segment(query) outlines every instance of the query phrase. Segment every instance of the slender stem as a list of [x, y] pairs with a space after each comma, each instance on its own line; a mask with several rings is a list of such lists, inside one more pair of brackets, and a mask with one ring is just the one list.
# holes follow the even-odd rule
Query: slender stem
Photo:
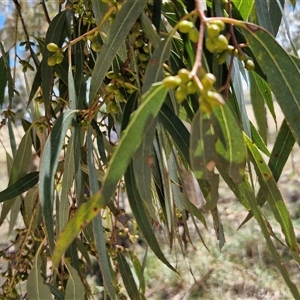
[[30, 52], [32, 58], [37, 69], [39, 65], [40, 64], [36, 57], [36, 55], [33, 50], [30, 43], [29, 36], [24, 20], [21, 11], [21, 7], [18, 1], [19, 0], [13, 0], [14, 3], [19, 16], [21, 21], [22, 25], [26, 40], [26, 44]]

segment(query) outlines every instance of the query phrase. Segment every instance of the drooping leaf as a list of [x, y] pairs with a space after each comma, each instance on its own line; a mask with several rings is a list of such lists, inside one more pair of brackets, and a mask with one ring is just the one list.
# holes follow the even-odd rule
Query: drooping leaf
[[3, 104], [5, 99], [5, 90], [7, 83], [6, 72], [6, 68], [4, 63], [4, 59], [2, 55], [0, 58], [0, 106], [1, 108]]
[[[254, 24], [239, 23], [239, 26], [244, 34], [251, 49], [258, 61], [264, 73], [266, 74], [269, 85], [277, 100], [284, 114], [294, 136], [297, 142], [300, 143], [300, 86], [298, 82], [298, 77], [293, 74], [299, 74], [299, 69], [288, 54], [286, 52], [275, 40], [268, 32]], [[285, 100], [289, 98], [289, 102]]]
[[[116, 299], [116, 295], [112, 280], [112, 276], [110, 270], [110, 263], [108, 259], [107, 251], [105, 242], [106, 240], [103, 230], [104, 231], [102, 224], [102, 217], [98, 214], [93, 220], [93, 230], [95, 241], [95, 246], [97, 251], [97, 255], [96, 255], [98, 263], [100, 267], [104, 282], [106, 288], [107, 288], [108, 292], [113, 299]], [[89, 127], [87, 137], [88, 154], [87, 157], [89, 173], [89, 182], [92, 195], [96, 194], [99, 190], [99, 186], [98, 181], [96, 177], [96, 172], [93, 154], [93, 145], [91, 137], [91, 127]]]
[[163, 79], [163, 63], [167, 60], [168, 60], [170, 56], [172, 37], [171, 33], [166, 39], [161, 42], [157, 48], [156, 48], [151, 56], [145, 72], [143, 83], [143, 89], [142, 87], [143, 92], [146, 92], [150, 87], [152, 83], [160, 81]]
[[[53, 67], [48, 66], [48, 58], [54, 54], [48, 51], [47, 47], [44, 47], [43, 52], [43, 59], [41, 63], [41, 78], [42, 88], [43, 94], [42, 94], [46, 112], [50, 113], [50, 104], [51, 90], [53, 78]], [[45, 41], [45, 45], [50, 43], [54, 43], [60, 47], [64, 41], [65, 31], [64, 26], [66, 19], [66, 14], [68, 10], [64, 10], [55, 16], [49, 26], [46, 36]]]
[[131, 268], [124, 255], [119, 251], [118, 251], [117, 255], [117, 259], [118, 265], [122, 278], [125, 287], [130, 298], [130, 299], [139, 300], [141, 299], [140, 294], [136, 285], [136, 283], [134, 277], [132, 273]]
[[245, 22], [246, 21], [247, 21], [252, 9], [254, 5], [254, 0], [242, 1], [244, 0], [234, 0], [232, 1], [237, 10], [240, 14]]
[[257, 174], [259, 183], [265, 198], [266, 198], [271, 209], [277, 221], [280, 225], [286, 241], [288, 246], [294, 251], [298, 252], [298, 245], [296, 237], [290, 216], [287, 208], [284, 202], [281, 194], [276, 184], [276, 182], [271, 171], [267, 165], [264, 161], [261, 155], [251, 140], [245, 135], [244, 135], [247, 146], [251, 154], [253, 164]]
[[284, 7], [285, 0], [278, 0], [274, 1], [269, 1], [269, 11], [270, 19], [272, 24], [273, 32], [274, 36], [276, 36], [278, 32], [281, 23], [282, 17], [282, 12], [280, 8], [278, 3], [280, 3], [281, 7]]
[[32, 172], [20, 178], [12, 184], [10, 185], [4, 190], [0, 192], [0, 202], [3, 202], [11, 199], [20, 195], [28, 190], [37, 184], [39, 179], [39, 172]]
[[65, 264], [68, 271], [68, 281], [66, 286], [65, 295], [65, 300], [69, 300], [84, 299], [85, 297], [85, 289], [80, 278], [80, 277], [75, 269], [66, 261], [65, 260]]
[[[267, 142], [267, 118], [264, 99], [255, 80], [253, 75], [250, 72], [249, 76], [250, 80], [250, 95], [253, 111], [258, 128], [259, 133], [265, 143]], [[251, 124], [251, 134], [252, 134], [254, 127], [252, 123]]]
[[62, 147], [65, 141], [66, 133], [76, 112], [77, 111], [71, 110], [63, 113], [60, 116], [56, 121], [50, 134], [46, 142], [41, 162], [40, 169], [40, 183], [39, 196], [48, 236], [51, 249], [53, 252], [54, 244], [53, 217], [54, 184], [56, 171]]
[[213, 113], [214, 118], [213, 119], [215, 134], [218, 139], [216, 143], [216, 148], [218, 156], [218, 164], [226, 169], [227, 169], [228, 174], [234, 182], [238, 182], [242, 181], [243, 176], [246, 162], [246, 149], [242, 134], [238, 123], [235, 116], [232, 112], [228, 104], [226, 104], [221, 106], [214, 108]]
[[269, 14], [268, 5], [267, 0], [255, 0], [256, 11], [258, 20], [260, 26], [264, 27], [266, 29], [274, 36], [273, 25], [272, 27], [271, 17]]
[[69, 216], [70, 205], [68, 196], [71, 188], [73, 184], [74, 172], [74, 164], [73, 139], [74, 138], [70, 137], [69, 141], [65, 155], [63, 176], [61, 190], [59, 205], [59, 220], [58, 233], [62, 227], [67, 223]]
[[[276, 182], [278, 181], [285, 165], [289, 157], [295, 143], [295, 139], [290, 130], [285, 120], [284, 120], [281, 126], [275, 142], [271, 153], [270, 158], [268, 165], [271, 171]], [[266, 198], [264, 196], [262, 189], [260, 189], [257, 195], [257, 202], [260, 207], [266, 202]], [[241, 223], [240, 227], [246, 223], [246, 222], [252, 218], [253, 215], [250, 211], [245, 220]]]
[[133, 172], [132, 165], [130, 165], [127, 170], [125, 174], [125, 182], [127, 190], [128, 198], [132, 212], [141, 231], [148, 244], [157, 257], [165, 264], [171, 269], [175, 271], [174, 269], [165, 257], [161, 250], [152, 228], [149, 214], [147, 214], [147, 211], [142, 203], [138, 190], [137, 190]]
[[43, 244], [42, 242], [33, 260], [33, 267], [29, 274], [27, 282], [27, 297], [30, 299], [52, 299], [52, 296], [48, 285], [46, 285], [40, 271], [41, 263], [41, 259], [40, 254]]
[[89, 100], [91, 102], [95, 99], [106, 73], [119, 49], [124, 42], [125, 38], [129, 32], [132, 26], [137, 19], [141, 13], [147, 1], [143, 0], [134, 0], [132, 1], [126, 1], [117, 15], [112, 25], [107, 38], [98, 55], [95, 65], [91, 80]]

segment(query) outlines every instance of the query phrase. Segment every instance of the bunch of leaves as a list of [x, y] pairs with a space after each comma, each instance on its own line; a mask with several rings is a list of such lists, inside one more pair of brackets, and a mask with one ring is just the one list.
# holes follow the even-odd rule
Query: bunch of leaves
[[[10, 108], [16, 89], [7, 56], [1, 43], [1, 100], [8, 85], [8, 106], [5, 114], [13, 156], [7, 155], [9, 178], [8, 188], [0, 193], [2, 205], [0, 225], [10, 213], [9, 234], [13, 229], [19, 214], [25, 224], [19, 245], [14, 248], [16, 258], [26, 257], [22, 263], [23, 277], [18, 276], [18, 271], [11, 262], [4, 286], [7, 294], [15, 297], [19, 280], [27, 280], [26, 293], [30, 300], [48, 297], [81, 299], [93, 297], [93, 291], [87, 280], [86, 269], [92, 269], [92, 257], [96, 260], [100, 270], [98, 284], [103, 286], [103, 294], [113, 298], [145, 299], [144, 263], [135, 254], [140, 235], [163, 263], [176, 272], [159, 243], [155, 227], [163, 226], [170, 250], [177, 241], [184, 255], [186, 250], [179, 230], [179, 224], [185, 228], [186, 239], [190, 241], [187, 218], [190, 217], [201, 240], [199, 221], [206, 227], [204, 210], [211, 214], [220, 248], [225, 244], [225, 236], [218, 208], [218, 184], [221, 177], [249, 213], [244, 223], [254, 216], [260, 227], [268, 247], [279, 270], [294, 297], [300, 298], [299, 292], [282, 263], [274, 245], [273, 239], [282, 243], [299, 263], [299, 250], [292, 222], [283, 198], [276, 184], [293, 146], [300, 136], [299, 109], [299, 59], [288, 54], [274, 39], [282, 17], [280, 9], [276, 1], [207, 1], [207, 7], [203, 7], [203, 1], [175, 2], [145, 1], [80, 1], [68, 2], [51, 21], [45, 37], [35, 37], [29, 34], [24, 22], [24, 34], [29, 55], [26, 66], [33, 62], [36, 68], [36, 74], [28, 93], [27, 105], [31, 120], [21, 119], [25, 134], [16, 148], [12, 125], [15, 118]], [[270, 153], [267, 147], [266, 117], [264, 109], [269, 109], [276, 122], [271, 93], [275, 95], [285, 117]], [[200, 203], [190, 201], [185, 181], [187, 176], [196, 178], [205, 200], [204, 208], [200, 209]], [[252, 101], [258, 128], [251, 123], [246, 113], [241, 76], [249, 83]], [[284, 239], [276, 235], [260, 208], [267, 202], [282, 231]], [[34, 157], [38, 162], [37, 171], [30, 171], [30, 162]], [[37, 43], [43, 58], [38, 56], [32, 43]], [[124, 205], [124, 191], [130, 205]], [[22, 10], [15, 1], [20, 15]], [[257, 180], [259, 188], [253, 183]]]

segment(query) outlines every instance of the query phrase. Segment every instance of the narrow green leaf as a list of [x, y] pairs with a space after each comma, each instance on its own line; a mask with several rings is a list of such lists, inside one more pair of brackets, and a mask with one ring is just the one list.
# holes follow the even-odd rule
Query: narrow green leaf
[[[268, 32], [254, 24], [250, 24], [240, 23], [239, 25], [242, 30], [253, 53], [257, 59], [263, 71], [266, 75], [271, 89], [275, 96], [284, 114], [294, 136], [297, 142], [300, 143], [300, 93], [299, 76], [295, 76], [295, 74], [299, 74], [299, 70], [293, 60]], [[285, 100], [289, 98], [289, 102]]]
[[123, 43], [132, 26], [137, 19], [141, 13], [144, 7], [147, 2], [146, 0], [134, 0], [130, 1], [126, 1], [123, 5], [121, 9], [118, 13], [112, 25], [107, 38], [98, 55], [95, 65], [91, 80], [89, 100], [91, 102], [95, 99], [106, 73], [119, 49]]
[[29, 274], [27, 282], [27, 297], [30, 299], [52, 299], [52, 296], [49, 287], [44, 282], [44, 280], [41, 274], [40, 268], [41, 264], [41, 259], [40, 254], [43, 243], [41, 243], [39, 248], [33, 260], [33, 267]]
[[276, 124], [277, 125], [276, 119], [276, 115], [274, 107], [273, 99], [269, 84], [262, 78], [256, 73], [254, 71], [252, 74], [254, 79], [261, 94], [272, 116], [274, 121]]
[[[31, 151], [32, 143], [31, 132], [32, 131], [28, 130], [23, 137], [16, 152], [14, 156], [13, 162], [10, 168], [9, 172], [10, 176], [8, 186], [3, 195], [3, 201], [9, 200], [13, 198], [11, 195], [13, 194], [17, 196], [29, 189], [33, 185], [28, 184], [24, 181], [22, 181], [22, 185], [19, 190], [19, 187], [15, 185], [14, 186], [16, 190], [14, 192], [10, 186], [14, 184], [20, 178], [27, 174], [31, 161], [28, 157], [31, 157]], [[0, 220], [1, 225], [14, 203], [14, 200], [4, 203], [2, 208]], [[10, 138], [14, 139], [14, 135], [10, 136]], [[7, 197], [12, 197], [8, 199]]]
[[215, 137], [210, 117], [210, 115], [203, 113], [199, 110], [195, 115], [192, 123], [190, 141], [190, 157], [192, 168], [196, 178], [205, 182], [205, 192], [203, 191], [206, 201], [206, 209], [211, 210], [215, 208], [219, 197], [218, 192], [219, 176], [214, 172], [217, 161], [217, 157], [215, 147], [216, 137]]
[[213, 122], [214, 126], [215, 134], [218, 139], [216, 143], [216, 148], [218, 156], [218, 163], [223, 164], [232, 180], [237, 183], [241, 181], [243, 177], [246, 161], [246, 149], [241, 130], [235, 116], [232, 112], [228, 104], [226, 104], [219, 107], [213, 108]]
[[38, 200], [38, 187], [34, 187], [30, 189], [29, 189], [25, 197], [24, 202], [24, 212], [23, 219], [26, 226], [28, 229], [32, 218], [33, 216], [33, 220], [31, 224], [31, 230], [34, 232], [38, 224], [40, 224], [41, 220], [40, 206]]
[[290, 216], [276, 183], [276, 182], [271, 171], [267, 165], [264, 161], [261, 155], [253, 142], [245, 135], [244, 135], [247, 146], [251, 155], [255, 170], [258, 175], [258, 179], [265, 198], [266, 198], [273, 213], [277, 221], [280, 225], [288, 246], [294, 251], [298, 251], [298, 245], [294, 230]]
[[2, 106], [5, 100], [5, 89], [7, 84], [6, 69], [4, 62], [4, 59], [2, 55], [0, 58], [0, 107]]
[[65, 295], [65, 300], [71, 300], [84, 299], [85, 297], [85, 289], [79, 276], [77, 271], [66, 261], [65, 260], [65, 265], [68, 271], [68, 281], [66, 286]]
[[252, 122], [250, 123], [251, 127], [251, 133], [253, 142], [255, 143], [258, 148], [259, 149], [265, 154], [268, 156], [270, 156], [270, 153], [264, 141], [252, 123]]
[[278, 32], [281, 23], [282, 17], [282, 13], [279, 5], [280, 3], [281, 7], [284, 7], [285, 0], [275, 0], [273, 1], [269, 1], [269, 13], [272, 25], [274, 36], [276, 36]]
[[239, 110], [239, 114], [241, 117], [242, 122], [244, 131], [251, 137], [251, 133], [249, 120], [246, 109], [246, 105], [244, 95], [244, 88], [241, 80], [240, 71], [240, 67], [239, 63], [240, 63], [237, 58], [234, 58], [233, 63], [231, 75], [231, 79], [234, 91], [238, 106]]
[[[260, 135], [265, 143], [267, 143], [267, 134], [268, 136], [267, 127], [267, 118], [265, 106], [264, 98], [260, 91], [258, 86], [252, 74], [254, 72], [250, 72], [249, 76], [250, 82], [250, 97], [254, 115], [258, 128]], [[254, 127], [252, 123], [251, 124], [251, 134], [252, 134]]]
[[74, 164], [73, 139], [74, 138], [70, 137], [65, 155], [64, 165], [63, 178], [61, 186], [61, 191], [59, 205], [59, 219], [57, 231], [59, 232], [63, 226], [67, 223], [69, 216], [70, 207], [69, 198], [69, 193], [71, 188], [73, 184], [74, 172]]
[[167, 60], [169, 59], [170, 55], [171, 48], [171, 44], [173, 37], [174, 36], [170, 34], [166, 39], [161, 42], [157, 48], [156, 48], [151, 56], [145, 72], [143, 83], [143, 87], [142, 89], [143, 93], [147, 91], [150, 87], [152, 83], [160, 81], [164, 78], [163, 71], [163, 63]]
[[151, 182], [151, 175], [152, 171], [151, 169], [152, 165], [153, 153], [153, 143], [154, 137], [156, 130], [156, 119], [152, 119], [154, 120], [150, 121], [146, 129], [145, 130], [145, 134], [141, 143], [141, 144], [135, 153], [132, 160], [133, 167], [137, 188], [144, 203], [147, 209], [151, 216], [155, 216], [155, 211], [151, 199], [152, 199]]
[[35, 185], [36, 185], [39, 179], [39, 172], [32, 172], [20, 178], [12, 184], [10, 185], [4, 190], [0, 192], [0, 202], [3, 202], [11, 199], [18, 196], [25, 192], [31, 188]]
[[232, 0], [232, 1], [236, 8], [238, 10], [244, 21], [247, 21], [249, 16], [250, 16], [252, 9], [254, 5], [254, 0], [246, 0], [248, 1], [240, 0]]
[[[271, 153], [270, 158], [268, 165], [271, 171], [276, 182], [278, 181], [285, 165], [289, 157], [295, 143], [295, 140], [285, 120], [284, 120], [281, 126], [275, 142]], [[266, 199], [263, 194], [262, 188], [260, 189], [257, 195], [257, 202], [261, 207], [265, 203]], [[252, 218], [252, 212], [250, 212], [245, 219], [241, 224], [240, 227], [246, 223], [246, 222]]]
[[259, 24], [266, 29], [274, 36], [274, 33], [271, 20], [271, 16], [269, 15], [268, 6], [267, 0], [255, 0], [256, 11], [258, 19]]
[[139, 260], [139, 259], [136, 254], [131, 251], [130, 250], [129, 254], [131, 258], [135, 272], [139, 281], [139, 290], [143, 293], [145, 293], [145, 289], [146, 289], [145, 285], [144, 270], [142, 265]]
[[52, 259], [54, 267], [57, 267], [60, 258], [66, 250], [68, 246], [84, 227], [98, 214], [100, 209], [109, 203], [111, 198], [115, 191], [118, 182], [124, 174], [132, 156], [139, 146], [141, 142], [144, 131], [150, 120], [156, 117], [165, 98], [167, 90], [162, 84], [156, 84], [143, 96], [142, 103], [138, 110], [135, 113], [126, 129], [124, 131], [121, 139], [109, 163], [108, 169], [103, 180], [101, 191], [92, 196], [88, 201], [77, 210], [74, 216], [66, 225], [62, 231], [57, 241], [55, 250]]
[[[93, 10], [95, 17], [96, 23], [99, 24], [103, 18], [105, 14], [108, 10], [109, 8], [108, 4], [98, 0], [91, 0], [92, 6], [93, 6]], [[110, 25], [108, 20], [107, 19], [101, 27], [101, 31], [105, 33], [106, 35], [109, 31], [111, 26]]]
[[[112, 280], [110, 269], [107, 250], [106, 245], [106, 238], [103, 231], [104, 231], [102, 224], [102, 217], [98, 214], [93, 220], [93, 231], [95, 240], [95, 244], [97, 252], [98, 252], [96, 256], [100, 267], [104, 282], [106, 288], [107, 288], [108, 292], [113, 299], [116, 299], [116, 295]], [[96, 194], [99, 190], [99, 186], [98, 182], [96, 178], [96, 172], [94, 159], [93, 154], [93, 145], [91, 137], [91, 128], [89, 126], [87, 136], [87, 142], [88, 150], [87, 157], [89, 173], [89, 179], [90, 187], [92, 195]]]
[[159, 34], [155, 31], [149, 18], [146, 14], [145, 12], [142, 12], [139, 18], [142, 27], [144, 32], [147, 37], [151, 42], [152, 43], [154, 48], [157, 48], [159, 45], [161, 41]]
[[54, 247], [53, 215], [54, 186], [55, 176], [56, 171], [62, 147], [65, 141], [66, 133], [75, 115], [76, 111], [71, 110], [63, 113], [60, 116], [56, 121], [50, 134], [47, 140], [45, 145], [40, 167], [40, 183], [39, 196], [48, 236], [51, 250], [53, 251]]
[[190, 133], [182, 122], [170, 108], [165, 104], [162, 107], [159, 114], [159, 121], [168, 132], [172, 138], [178, 149], [181, 153], [188, 163], [190, 165], [189, 151], [189, 147]]
[[132, 212], [143, 235], [152, 250], [159, 259], [171, 269], [175, 272], [175, 270], [168, 261], [165, 257], [161, 250], [154, 233], [152, 227], [149, 216], [144, 206], [137, 189], [134, 177], [132, 165], [130, 165], [127, 170], [125, 174], [125, 182], [129, 201]]
[[[52, 88], [53, 74], [53, 67], [48, 66], [48, 58], [54, 54], [48, 51], [47, 47], [44, 47], [43, 52], [43, 59], [41, 63], [41, 80], [43, 95], [43, 99], [45, 107], [46, 112], [49, 113], [50, 111], [51, 104], [50, 100]], [[46, 36], [45, 41], [45, 46], [51, 42], [56, 44], [60, 47], [64, 41], [65, 31], [64, 26], [66, 19], [66, 14], [68, 10], [64, 10], [55, 16], [49, 26]]]
[[126, 259], [124, 255], [119, 251], [118, 250], [117, 257], [118, 267], [120, 271], [124, 285], [129, 296], [131, 300], [141, 300], [141, 299], [134, 277], [132, 273], [131, 268]]

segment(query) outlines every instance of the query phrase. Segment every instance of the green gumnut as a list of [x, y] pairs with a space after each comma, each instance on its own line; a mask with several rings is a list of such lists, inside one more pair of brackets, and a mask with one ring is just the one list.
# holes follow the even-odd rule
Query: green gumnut
[[190, 71], [186, 69], [182, 68], [184, 69], [180, 69], [178, 72], [178, 75], [182, 82], [183, 83], [185, 84], [189, 82], [190, 80]]
[[148, 55], [144, 53], [140, 53], [138, 56], [140, 61], [145, 62], [147, 62], [149, 59], [149, 55]]
[[253, 71], [255, 69], [255, 65], [252, 59], [246, 59], [248, 60], [244, 61], [245, 67], [248, 71]]
[[193, 43], [197, 43], [199, 39], [199, 33], [197, 29], [196, 28], [192, 28], [188, 33], [188, 36], [189, 40], [193, 42]]
[[216, 78], [214, 74], [210, 73], [206, 73], [201, 80], [201, 84], [202, 84], [204, 90], [208, 90], [212, 88], [212, 87], [216, 81]]
[[208, 37], [213, 38], [217, 38], [215, 37], [219, 36], [220, 32], [220, 29], [218, 25], [214, 24], [209, 24], [207, 28], [207, 31]]
[[194, 24], [190, 21], [184, 20], [178, 23], [178, 30], [182, 33], [188, 33], [194, 28]]
[[101, 49], [101, 45], [98, 41], [94, 41], [93, 40], [92, 45], [91, 47], [94, 52], [99, 52]]
[[217, 57], [217, 61], [219, 65], [221, 65], [225, 63], [226, 61], [226, 52], [224, 52], [220, 53]]
[[195, 83], [194, 84], [194, 80], [193, 82], [192, 80], [188, 82], [187, 85], [187, 94], [193, 94], [197, 92], [198, 90], [198, 89]]
[[224, 100], [220, 94], [216, 92], [210, 91], [208, 91], [205, 96], [204, 95], [206, 101], [208, 102], [211, 107], [219, 106], [224, 104]]
[[214, 41], [214, 40], [209, 37], [205, 40], [205, 45], [208, 51], [212, 53], [216, 52], [215, 51], [216, 45]]
[[211, 20], [209, 24], [212, 25], [217, 25], [219, 27], [220, 31], [223, 31], [225, 29], [225, 25], [223, 21], [219, 20], [213, 20], [212, 22]]
[[63, 60], [64, 56], [63, 57], [62, 51], [61, 53], [60, 51], [56, 53], [56, 64], [60, 64]]
[[169, 76], [165, 78], [164, 78], [162, 82], [164, 86], [168, 88], [169, 89], [173, 89], [178, 87], [181, 83], [181, 78], [180, 80], [179, 76]]
[[60, 50], [60, 48], [54, 43], [49, 43], [48, 45], [47, 43], [47, 48], [49, 52], [56, 52]]
[[216, 38], [215, 43], [215, 51], [216, 53], [220, 53], [226, 50], [227, 50], [228, 46], [228, 42], [227, 38], [223, 35], [220, 35]]
[[55, 54], [49, 57], [47, 61], [48, 65], [51, 66], [57, 65], [56, 64], [56, 52]]
[[144, 46], [144, 41], [141, 39], [139, 39], [135, 41], [135, 46], [139, 48]]
[[182, 103], [185, 99], [187, 95], [187, 90], [185, 86], [179, 86], [175, 91], [175, 97], [178, 103]]
[[109, 93], [114, 92], [117, 88], [115, 84], [111, 83], [109, 83], [106, 87], [106, 91]]

